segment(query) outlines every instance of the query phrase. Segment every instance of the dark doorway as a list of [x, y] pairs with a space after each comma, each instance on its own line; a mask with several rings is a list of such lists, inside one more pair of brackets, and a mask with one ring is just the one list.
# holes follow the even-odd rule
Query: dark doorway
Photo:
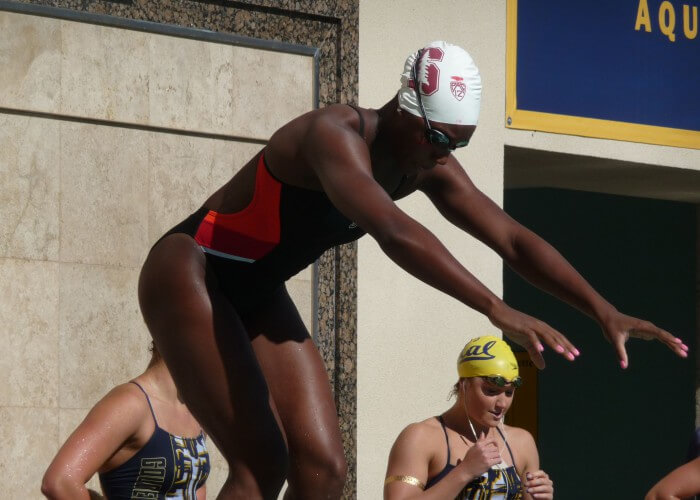
[[546, 355], [547, 368], [538, 374], [537, 432], [542, 466], [554, 480], [556, 496], [570, 500], [595, 498], [616, 499], [640, 499], [657, 480], [683, 462], [695, 421], [695, 250], [696, 207], [692, 204], [551, 188], [506, 189], [504, 203], [507, 212], [550, 242], [574, 265], [595, 288], [621, 311], [647, 319], [681, 337], [692, 351], [688, 359], [681, 360], [660, 344], [634, 339], [627, 344], [631, 367], [624, 371], [620, 369], [612, 347], [605, 341], [597, 324], [582, 314], [533, 287], [508, 269], [504, 268], [504, 297], [510, 305], [542, 319], [569, 337], [583, 354], [575, 363], [569, 363], [550, 351]]

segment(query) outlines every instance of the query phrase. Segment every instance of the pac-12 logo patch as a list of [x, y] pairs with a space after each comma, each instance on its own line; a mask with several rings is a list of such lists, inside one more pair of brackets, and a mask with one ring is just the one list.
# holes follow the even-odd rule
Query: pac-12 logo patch
[[461, 101], [465, 95], [467, 89], [462, 77], [452, 76], [452, 80], [450, 83], [450, 88], [453, 95], [458, 101]]

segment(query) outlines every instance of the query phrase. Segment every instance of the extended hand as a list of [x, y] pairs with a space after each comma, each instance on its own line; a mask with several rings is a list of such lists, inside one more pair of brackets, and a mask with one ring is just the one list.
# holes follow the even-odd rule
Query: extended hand
[[551, 348], [571, 361], [580, 353], [570, 341], [562, 334], [544, 322], [511, 308], [501, 301], [489, 314], [490, 321], [497, 327], [511, 340], [526, 349], [535, 365], [540, 369], [544, 368], [545, 363], [541, 353], [544, 349], [541, 341], [545, 342]]
[[615, 311], [601, 322], [601, 326], [606, 339], [613, 344], [623, 369], [627, 368], [629, 364], [625, 344], [630, 337], [640, 338], [646, 340], [658, 340], [662, 342], [680, 357], [687, 357], [687, 353], [688, 347], [684, 344], [680, 338], [675, 337], [668, 332], [656, 326], [651, 322], [643, 320]]
[[553, 483], [548, 474], [541, 470], [533, 472], [528, 472], [526, 475], [526, 479], [523, 485], [525, 491], [534, 498], [549, 500], [553, 499]]

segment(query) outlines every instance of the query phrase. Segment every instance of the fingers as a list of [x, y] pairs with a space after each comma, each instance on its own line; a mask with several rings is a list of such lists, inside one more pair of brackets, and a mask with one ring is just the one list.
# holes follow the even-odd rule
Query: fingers
[[495, 438], [490, 438], [488, 440], [484, 439], [478, 440], [475, 446], [481, 450], [484, 454], [484, 455], [489, 457], [496, 456], [500, 456], [499, 452], [499, 448]]
[[502, 460], [496, 440], [493, 438], [487, 439], [479, 438], [473, 447], [469, 448], [464, 458], [465, 465], [475, 474], [479, 475], [493, 466], [501, 462]]
[[502, 458], [501, 459], [500, 453], [497, 447], [493, 449], [485, 450], [484, 455], [486, 462], [489, 467], [496, 465], [501, 462]]
[[688, 346], [684, 344], [680, 338], [675, 337], [668, 332], [660, 328], [654, 326], [654, 328], [657, 332], [657, 338], [662, 342], [677, 355], [686, 359], [688, 355]]
[[[576, 347], [562, 334], [542, 321], [536, 320], [531, 337], [531, 345], [527, 348], [531, 358], [537, 367], [541, 369], [545, 366], [541, 353], [544, 349], [541, 345], [540, 340], [544, 341], [550, 348], [570, 361], [574, 361], [576, 357], [581, 354]], [[542, 366], [538, 366], [536, 358], [541, 359]]]
[[525, 486], [528, 488], [532, 488], [539, 487], [541, 491], [542, 489], [550, 486], [553, 484], [551, 480], [547, 474], [542, 471], [536, 471], [540, 474], [538, 475], [535, 473], [528, 473], [526, 477]]
[[680, 338], [674, 336], [668, 332], [647, 321], [640, 321], [634, 328], [630, 330], [630, 336], [647, 340], [657, 339], [663, 343], [676, 354], [681, 357], [687, 357], [688, 348]]
[[480, 433], [478, 439], [477, 437], [476, 445], [484, 450], [492, 448], [498, 449], [498, 445], [496, 440], [493, 436], [487, 439], [486, 434]]
[[545, 368], [545, 364], [544, 359], [541, 353], [542, 347], [539, 342], [535, 343], [532, 342], [525, 346], [530, 357], [532, 361], [537, 368], [541, 370]]
[[547, 324], [540, 321], [538, 325], [541, 331], [537, 335], [548, 344], [552, 349], [565, 357], [570, 361], [572, 361], [581, 354], [576, 347], [561, 333]]
[[625, 335], [620, 335], [615, 338], [613, 342], [618, 358], [620, 361], [620, 365], [623, 370], [629, 367], [627, 352], [625, 347], [626, 337]]
[[502, 460], [499, 454], [494, 457], [490, 457], [488, 461], [488, 468], [490, 468], [497, 465], [497, 464], [501, 463]]
[[688, 351], [688, 348], [680, 338], [674, 336], [670, 333], [658, 327], [649, 321], [637, 320], [633, 327], [628, 330], [631, 337], [640, 338], [646, 340], [658, 340], [663, 343], [677, 355], [686, 359]]
[[[524, 490], [534, 498], [550, 498], [553, 492], [553, 488], [551, 484], [549, 485], [543, 485], [526, 488], [528, 489]], [[545, 495], [550, 495], [549, 497]]]
[[542, 499], [553, 498], [553, 483], [547, 474], [542, 469], [531, 473], [527, 473], [524, 486], [526, 492], [534, 498]]
[[534, 364], [540, 369], [544, 368], [545, 364], [541, 353], [544, 349], [542, 345], [543, 342], [556, 352], [572, 361], [580, 354], [578, 350], [565, 336], [544, 322], [521, 312], [515, 310], [506, 306], [498, 311], [498, 315], [494, 314], [491, 318], [492, 323], [501, 328], [506, 336], [527, 350]]

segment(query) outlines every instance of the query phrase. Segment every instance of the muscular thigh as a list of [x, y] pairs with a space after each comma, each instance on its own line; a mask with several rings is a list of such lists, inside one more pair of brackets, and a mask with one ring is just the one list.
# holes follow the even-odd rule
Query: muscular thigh
[[339, 431], [337, 413], [325, 367], [318, 351], [285, 288], [281, 287], [264, 306], [241, 318], [252, 338], [252, 346], [263, 372], [287, 437], [291, 459], [307, 454], [317, 454], [342, 453], [342, 444]]
[[279, 433], [274, 411], [270, 406], [267, 387], [245, 328], [233, 306], [218, 290], [217, 280], [207, 265], [206, 259], [192, 239], [185, 235], [174, 234], [161, 241], [152, 251], [143, 267], [139, 287], [139, 297], [144, 318], [186, 404], [220, 448], [237, 449], [243, 452], [260, 448], [260, 441], [249, 446], [244, 443], [248, 440], [260, 440], [262, 435]]

